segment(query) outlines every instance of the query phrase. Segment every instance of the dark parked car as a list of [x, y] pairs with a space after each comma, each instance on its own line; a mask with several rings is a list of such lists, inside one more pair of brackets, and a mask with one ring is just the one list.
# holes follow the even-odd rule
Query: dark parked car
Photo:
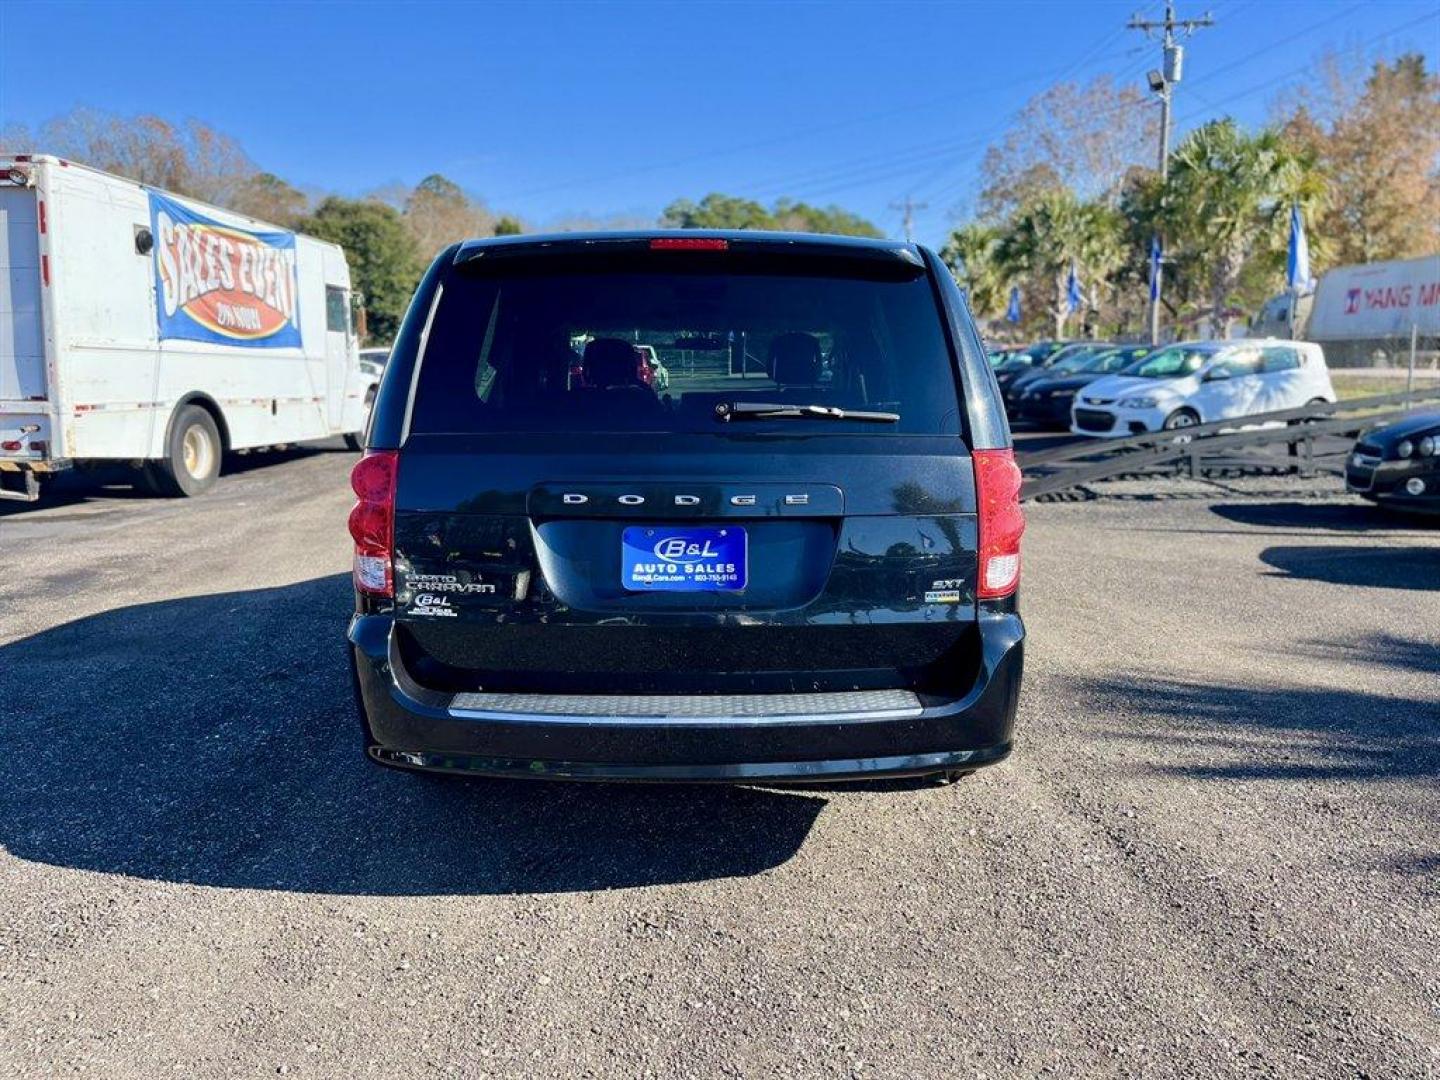
[[1357, 441], [1347, 462], [1346, 479], [1348, 489], [1380, 505], [1440, 515], [1440, 410], [1418, 413], [1365, 433]]
[[1033, 344], [1013, 354], [1003, 363], [996, 367], [996, 377], [1002, 394], [1016, 378], [1029, 371], [1049, 367], [1063, 350], [1078, 343], [1073, 341], [1046, 341]]
[[1022, 347], [1006, 347], [998, 349], [991, 350], [988, 355], [989, 364], [994, 368], [999, 368], [1011, 359], [1024, 352]]
[[1078, 370], [1086, 363], [1116, 347], [1114, 343], [1088, 341], [1070, 345], [1052, 354], [1044, 366], [1033, 366], [1019, 373], [1004, 387], [1003, 396], [1008, 411], [1014, 416], [1013, 407], [1030, 383], [1056, 372], [1069, 372]]
[[1120, 374], [1149, 355], [1153, 347], [1146, 345], [1111, 346], [1063, 361], [1044, 372], [1038, 378], [1026, 382], [1011, 408], [1011, 416], [1047, 426], [1069, 428], [1072, 420], [1071, 411], [1075, 396], [1080, 389], [1105, 375]]
[[[931, 251], [905, 243], [780, 234], [690, 232], [519, 237], [466, 242], [442, 252], [421, 282], [396, 342], [353, 482], [356, 604], [348, 635], [367, 754], [387, 766], [534, 777], [731, 781], [966, 773], [1008, 754], [1021, 677], [1024, 629], [1016, 607], [1023, 519], [1008, 427], [979, 337], [948, 271]], [[693, 363], [672, 366], [666, 395], [637, 379], [632, 342], [638, 338], [689, 350]], [[569, 378], [573, 342], [583, 341], [583, 381]]]

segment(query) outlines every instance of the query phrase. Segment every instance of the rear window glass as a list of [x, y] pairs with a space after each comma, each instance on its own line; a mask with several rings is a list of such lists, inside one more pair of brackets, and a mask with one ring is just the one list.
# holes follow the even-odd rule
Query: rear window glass
[[1267, 347], [1262, 352], [1262, 373], [1271, 373], [1297, 369], [1301, 366], [1300, 357], [1296, 350], [1286, 347]]
[[[447, 277], [436, 306], [422, 360], [410, 426], [416, 432], [842, 432], [860, 434], [959, 434], [961, 430], [953, 363], [931, 285], [923, 275], [902, 280], [831, 276], [813, 272], [813, 262], [803, 274], [668, 263], [656, 269], [660, 257], [599, 269], [556, 259], [477, 273], [459, 267]], [[716, 406], [743, 403], [802, 405], [900, 414], [896, 423], [814, 419], [750, 419], [720, 423]]]

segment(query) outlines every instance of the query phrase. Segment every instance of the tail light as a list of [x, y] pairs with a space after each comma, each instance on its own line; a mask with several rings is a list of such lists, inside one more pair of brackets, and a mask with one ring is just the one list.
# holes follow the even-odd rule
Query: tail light
[[357, 591], [382, 596], [393, 596], [393, 542], [396, 480], [398, 469], [398, 455], [395, 450], [368, 451], [351, 471], [351, 485], [358, 499], [349, 516], [348, 526], [355, 543], [354, 564], [354, 580]]
[[973, 451], [978, 503], [979, 561], [980, 572], [977, 596], [981, 599], [996, 599], [1012, 594], [1018, 586], [1021, 566], [1020, 545], [1025, 526], [1020, 500], [1022, 476], [1011, 449]]

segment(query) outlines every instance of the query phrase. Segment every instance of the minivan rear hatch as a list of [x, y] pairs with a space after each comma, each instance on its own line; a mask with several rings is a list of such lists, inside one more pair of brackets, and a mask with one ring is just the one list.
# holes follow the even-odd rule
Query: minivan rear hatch
[[457, 260], [437, 290], [427, 321], [397, 473], [395, 583], [399, 648], [414, 679], [433, 689], [606, 694], [816, 692], [904, 688], [947, 697], [963, 694], [977, 670], [975, 486], [950, 339], [934, 284], [921, 263], [884, 249], [722, 243], [696, 248], [644, 245], [558, 245], [536, 252]]

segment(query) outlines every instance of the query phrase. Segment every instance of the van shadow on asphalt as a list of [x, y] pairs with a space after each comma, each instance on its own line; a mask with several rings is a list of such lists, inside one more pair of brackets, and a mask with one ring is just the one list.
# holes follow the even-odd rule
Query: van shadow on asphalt
[[348, 574], [281, 587], [143, 604], [86, 617], [0, 648], [0, 842], [16, 857], [55, 865], [203, 885], [353, 894], [404, 895], [572, 891], [648, 885], [757, 874], [787, 861], [801, 846], [827, 800], [818, 794], [739, 787], [580, 785], [427, 776], [381, 769], [362, 758], [342, 637], [351, 596]]

